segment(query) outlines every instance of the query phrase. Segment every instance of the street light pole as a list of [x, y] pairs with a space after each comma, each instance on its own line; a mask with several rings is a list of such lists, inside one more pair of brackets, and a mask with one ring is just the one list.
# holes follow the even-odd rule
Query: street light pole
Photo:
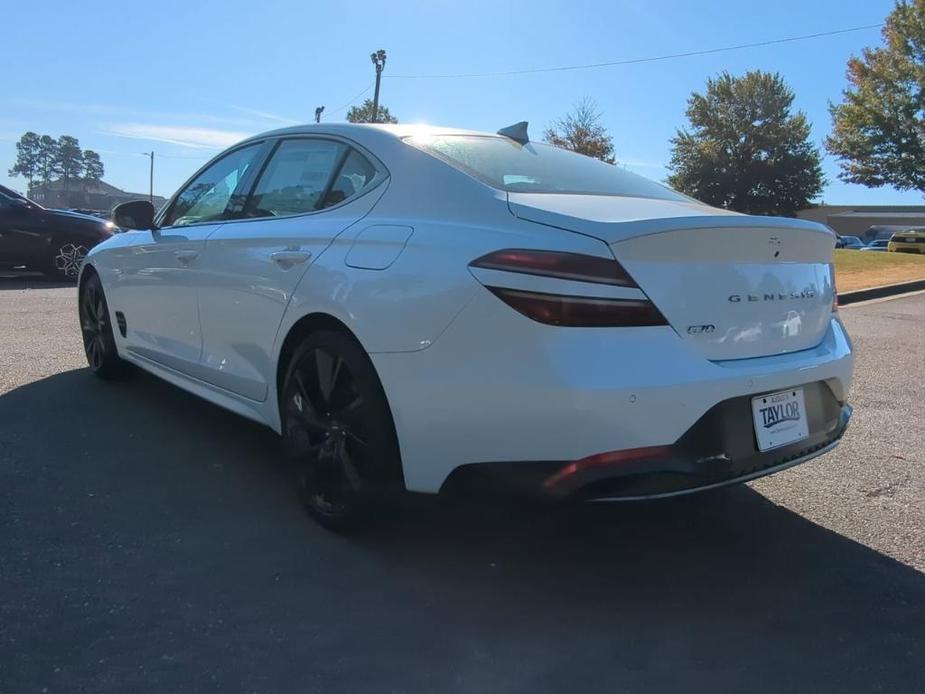
[[378, 115], [379, 101], [381, 74], [384, 68], [386, 61], [386, 50], [380, 49], [371, 55], [371, 60], [375, 66], [376, 74], [375, 88], [372, 115], [372, 123], [378, 122]]
[[322, 114], [325, 108], [323, 105], [318, 107], [315, 110], [315, 121], [316, 123], [320, 123], [321, 118], [321, 114]]
[[149, 184], [149, 200], [153, 206], [153, 189], [154, 167], [154, 152], [153, 149], [150, 153], [150, 161]]

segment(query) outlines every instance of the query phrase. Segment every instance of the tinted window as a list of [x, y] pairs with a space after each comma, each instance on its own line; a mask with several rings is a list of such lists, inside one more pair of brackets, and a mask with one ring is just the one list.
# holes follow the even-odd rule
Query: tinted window
[[234, 151], [210, 166], [197, 176], [177, 197], [173, 207], [164, 223], [164, 226], [180, 226], [194, 223], [214, 221], [224, 219], [233, 195], [259, 152], [261, 144], [254, 144]]
[[334, 180], [324, 202], [323, 207], [329, 207], [337, 204], [359, 192], [366, 187], [375, 176], [376, 170], [367, 159], [352, 149]]
[[260, 178], [244, 213], [249, 217], [280, 216], [305, 213], [319, 209], [321, 200], [345, 149], [344, 145], [329, 140], [317, 139], [295, 139], [283, 141], [277, 148]]
[[505, 137], [446, 135], [408, 138], [410, 143], [438, 157], [474, 177], [494, 187], [511, 192], [588, 194], [642, 197], [684, 201], [688, 198], [660, 184], [601, 161], [549, 145], [532, 142], [522, 145]]
[[5, 208], [10, 208], [14, 206], [14, 201], [21, 203], [25, 202], [30, 204], [30, 206], [38, 206], [34, 203], [15, 191], [2, 186], [0, 186], [0, 207]]
[[21, 199], [25, 200], [26, 198], [22, 195], [11, 189], [7, 188], [3, 186], [0, 186], [0, 199], [5, 199], [9, 200], [14, 199]]

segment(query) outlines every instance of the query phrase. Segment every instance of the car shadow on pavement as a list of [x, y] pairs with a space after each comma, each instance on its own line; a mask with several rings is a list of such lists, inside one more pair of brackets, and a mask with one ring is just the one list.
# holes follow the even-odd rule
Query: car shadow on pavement
[[57, 288], [76, 287], [76, 281], [72, 282], [66, 282], [37, 273], [29, 272], [17, 272], [13, 271], [9, 272], [0, 272], [0, 291], [9, 290], [40, 289], [52, 289]]
[[102, 383], [82, 369], [59, 374], [0, 395], [0, 680], [11, 691], [167, 691], [648, 692], [921, 691], [925, 680], [925, 575], [802, 518], [745, 486], [675, 501], [552, 509], [483, 502], [410, 504], [392, 524], [354, 537], [337, 537], [312, 524], [297, 506], [272, 433], [144, 374], [122, 383]]

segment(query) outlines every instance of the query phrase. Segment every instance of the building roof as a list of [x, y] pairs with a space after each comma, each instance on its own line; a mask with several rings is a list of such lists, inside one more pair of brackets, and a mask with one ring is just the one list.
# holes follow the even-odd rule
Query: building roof
[[894, 211], [895, 208], [884, 207], [880, 212], [870, 211], [850, 211], [831, 214], [830, 217], [846, 218], [871, 219], [893, 218], [902, 219], [914, 219], [918, 220], [925, 219], [925, 205], [921, 210], [916, 212], [906, 211]]
[[804, 211], [827, 211], [833, 214], [850, 211], [863, 212], [889, 212], [894, 211], [913, 212], [920, 211], [925, 212], [925, 205], [849, 205], [827, 204], [820, 204], [808, 208]]
[[[84, 189], [83, 188], [91, 189], [95, 192], [123, 196], [136, 195], [120, 189], [102, 180], [95, 180], [75, 177], [68, 179], [67, 186], [68, 190], [73, 190], [76, 188]], [[63, 191], [65, 188], [65, 183], [63, 179], [57, 179], [44, 183], [35, 184], [32, 188], [33, 192], [37, 191], [46, 192]], [[139, 197], [147, 197], [139, 194]]]

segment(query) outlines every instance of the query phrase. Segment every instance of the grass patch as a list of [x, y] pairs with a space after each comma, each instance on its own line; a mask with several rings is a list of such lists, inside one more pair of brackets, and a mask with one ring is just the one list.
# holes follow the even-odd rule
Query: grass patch
[[836, 280], [839, 292], [844, 292], [884, 285], [921, 279], [925, 279], [925, 254], [873, 252], [837, 249], [835, 255]]

